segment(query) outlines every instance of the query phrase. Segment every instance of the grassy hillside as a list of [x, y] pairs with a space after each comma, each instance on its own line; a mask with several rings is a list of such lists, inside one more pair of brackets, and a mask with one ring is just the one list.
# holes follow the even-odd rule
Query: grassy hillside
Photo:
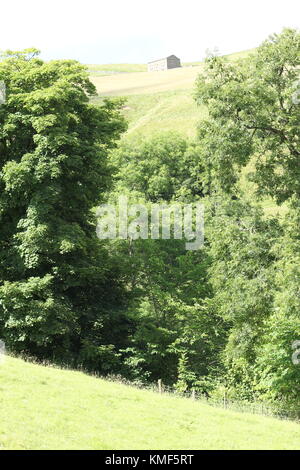
[[[142, 95], [130, 95], [126, 96], [126, 103], [124, 107], [123, 112], [129, 124], [129, 129], [125, 136], [126, 139], [140, 137], [150, 137], [157, 133], [164, 131], [176, 131], [181, 133], [185, 136], [193, 137], [196, 132], [197, 125], [202, 116], [206, 116], [206, 111], [204, 107], [198, 108], [192, 96], [191, 90], [174, 90], [165, 92], [149, 93]], [[102, 97], [92, 100], [96, 103], [102, 101]]]
[[[164, 72], [147, 72], [147, 64], [92, 64], [86, 65], [92, 78], [100, 74], [100, 80], [95, 80], [95, 84], [99, 87], [100, 93], [105, 94], [125, 95], [138, 93], [141, 94], [151, 92], [179, 89], [183, 87], [186, 89], [193, 87], [193, 81], [199, 72], [200, 68], [204, 63], [201, 61], [197, 62], [184, 62], [181, 69], [168, 70]], [[236, 60], [245, 57], [251, 53], [253, 49], [248, 50], [226, 55], [229, 60]], [[112, 80], [101, 77], [101, 76], [114, 75], [119, 75], [122, 74], [122, 77], [117, 77]], [[146, 72], [141, 75], [136, 72]]]
[[[118, 73], [108, 76], [95, 76], [91, 73], [91, 78], [99, 93], [98, 98], [94, 99], [95, 103], [102, 101], [105, 96], [122, 96], [126, 98], [126, 103], [123, 112], [129, 124], [129, 128], [124, 137], [126, 139], [150, 137], [163, 131], [176, 131], [188, 137], [195, 137], [198, 122], [207, 115], [205, 107], [198, 107], [195, 102], [193, 96], [195, 81], [203, 66], [201, 62], [187, 63], [181, 68], [160, 72], [144, 72], [146, 65], [122, 64], [98, 66], [88, 66], [100, 70], [110, 70], [116, 72], [124, 71], [128, 73]], [[241, 180], [241, 187], [249, 194], [254, 193], [254, 186], [247, 181], [246, 174], [255, 170], [252, 162], [244, 171]], [[264, 205], [267, 215], [273, 215], [277, 212], [284, 215], [285, 207], [278, 208], [272, 199], [268, 199]], [[246, 57], [255, 50], [251, 49], [227, 55], [228, 59], [232, 61]]]
[[193, 401], [136, 389], [131, 387], [98, 379], [79, 372], [55, 369], [25, 362], [19, 359], [7, 357], [0, 367], [0, 449], [156, 449], [300, 449], [300, 424], [219, 409]]
[[193, 89], [196, 78], [203, 66], [196, 66], [170, 70], [163, 72], [141, 72], [104, 76], [91, 77], [99, 93], [99, 101], [105, 96], [125, 96], [127, 101], [124, 110], [124, 114], [129, 123], [129, 130], [125, 137], [151, 136], [157, 132], [175, 130], [187, 136], [194, 136], [196, 132], [196, 127], [203, 111], [197, 107], [193, 97]]
[[185, 67], [155, 72], [139, 72], [123, 74], [117, 74], [108, 76], [92, 77], [93, 82], [97, 88], [98, 92], [102, 95], [124, 96], [137, 94], [141, 95], [165, 91], [176, 90], [185, 90], [193, 88], [196, 78], [203, 66], [199, 65], [194, 67]]
[[[193, 98], [193, 92], [195, 81], [203, 66], [201, 62], [186, 63], [182, 68], [158, 72], [146, 72], [146, 65], [128, 64], [88, 65], [92, 79], [100, 95], [94, 102], [100, 101], [106, 96], [126, 96], [127, 102], [124, 108], [124, 114], [129, 123], [129, 129], [126, 138], [152, 135], [157, 132], [174, 130], [190, 137], [195, 136], [197, 123], [205, 113], [205, 109], [197, 107]], [[227, 56], [232, 61], [248, 55], [252, 50], [231, 54]]]
[[[172, 69], [164, 71], [150, 72], [146, 72], [146, 65], [140, 64], [126, 64], [88, 65], [91, 74], [91, 78], [101, 96], [117, 96], [140, 95], [177, 90], [193, 90], [195, 81], [203, 66], [203, 62], [195, 62], [187, 64], [180, 68]], [[226, 56], [229, 60], [235, 60], [246, 56], [250, 54], [252, 50], [240, 52]], [[94, 76], [96, 72], [106, 72], [111, 75], [98, 76]]]
[[98, 64], [88, 64], [87, 67], [91, 75], [96, 75], [100, 74], [103, 75], [107, 75], [121, 73], [143, 72], [147, 71], [147, 65], [145, 64], [102, 64], [104, 65]]

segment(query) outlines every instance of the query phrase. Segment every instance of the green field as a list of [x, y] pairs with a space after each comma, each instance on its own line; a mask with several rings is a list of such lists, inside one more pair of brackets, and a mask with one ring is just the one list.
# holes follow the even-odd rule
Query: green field
[[101, 95], [117, 96], [138, 95], [174, 90], [192, 90], [196, 79], [199, 73], [202, 69], [202, 65], [197, 66], [185, 67], [155, 72], [138, 72], [110, 75], [109, 76], [91, 77], [92, 81]]
[[192, 138], [196, 133], [196, 126], [205, 110], [198, 108], [193, 98], [193, 90], [196, 78], [203, 66], [192, 66], [160, 72], [141, 72], [104, 76], [90, 77], [98, 89], [99, 97], [94, 102], [100, 101], [105, 96], [126, 96], [126, 104], [123, 111], [126, 118], [129, 123], [129, 128], [125, 137], [151, 136], [156, 133], [164, 131], [177, 131]]
[[[152, 72], [147, 72], [145, 64], [117, 64], [95, 65], [88, 65], [87, 67], [90, 72], [91, 78], [97, 89], [100, 96], [117, 96], [140, 95], [146, 95], [150, 93], [184, 90], [193, 90], [196, 78], [203, 68], [203, 62], [191, 62], [185, 64], [181, 67], [164, 71]], [[250, 54], [253, 50], [247, 50], [226, 56], [228, 60], [236, 60], [245, 57]], [[94, 76], [98, 73], [104, 74], [104, 76]]]
[[97, 64], [88, 64], [87, 67], [91, 75], [96, 75], [100, 74], [107, 75], [121, 73], [143, 72], [147, 71], [147, 65], [143, 64], [103, 64], [105, 65]]
[[[203, 68], [203, 62], [191, 62], [185, 64], [180, 68], [159, 72], [146, 72], [146, 64], [124, 64], [88, 65], [92, 81], [95, 85], [99, 94], [93, 101], [97, 103], [107, 96], [118, 96], [126, 97], [127, 102], [123, 110], [125, 116], [129, 123], [129, 128], [125, 138], [152, 136], [153, 134], [164, 131], [177, 131], [188, 137], [195, 137], [197, 124], [202, 117], [206, 116], [205, 109], [197, 107], [193, 97], [193, 92], [196, 78]], [[251, 50], [228, 55], [228, 60], [236, 60], [246, 56], [253, 51]]]
[[[93, 66], [104, 71], [109, 69], [116, 72], [122, 71], [127, 73], [117, 73], [113, 76], [95, 76], [91, 73], [91, 79], [97, 88], [99, 94], [97, 98], [93, 99], [94, 104], [101, 103], [104, 97], [111, 96], [125, 97], [126, 102], [123, 108], [123, 113], [129, 125], [128, 130], [123, 139], [149, 138], [164, 131], [175, 131], [187, 137], [195, 137], [199, 121], [207, 116], [206, 107], [196, 105], [193, 95], [196, 78], [203, 68], [203, 63], [199, 62], [187, 63], [181, 68], [160, 72], [145, 72], [145, 64], [116, 64]], [[241, 186], [247, 194], [254, 194], [254, 185], [248, 182], [246, 176], [248, 172], [255, 171], [253, 163], [243, 170], [241, 181]], [[285, 214], [285, 206], [279, 207], [270, 199], [264, 202], [266, 215]], [[225, 56], [232, 61], [246, 57], [255, 50], [251, 49]]]
[[300, 449], [300, 424], [259, 416], [220, 409], [187, 399], [163, 395], [100, 379], [77, 372], [36, 365], [16, 358], [7, 357], [0, 367], [0, 449], [110, 449], [114, 450], [129, 449]]
[[[204, 107], [198, 107], [195, 102], [192, 95], [191, 90], [172, 90], [164, 92], [149, 93], [142, 95], [127, 95], [125, 104], [123, 108], [123, 113], [129, 124], [129, 129], [125, 135], [125, 139], [139, 137], [150, 137], [163, 131], [176, 131], [186, 136], [191, 137], [195, 136], [197, 125], [202, 116], [206, 116], [206, 111]], [[93, 100], [96, 103], [101, 101], [101, 97]]]

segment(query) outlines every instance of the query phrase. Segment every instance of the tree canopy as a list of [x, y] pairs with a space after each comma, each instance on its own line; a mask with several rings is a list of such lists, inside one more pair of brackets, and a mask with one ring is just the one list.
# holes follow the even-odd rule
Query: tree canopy
[[[192, 141], [174, 133], [166, 133], [138, 141], [118, 140], [127, 127], [120, 112], [121, 100], [102, 100], [99, 106], [92, 105], [89, 100], [96, 92], [84, 67], [75, 61], [42, 62], [36, 50], [8, 51], [0, 64], [0, 80], [6, 84], [6, 100], [0, 107], [0, 333], [11, 351], [82, 367], [103, 374], [120, 374], [128, 379], [145, 384], [158, 379], [182, 392], [192, 388], [207, 396], [219, 397], [225, 390], [228, 397], [250, 401], [256, 399], [271, 401], [276, 409], [291, 410], [299, 416], [300, 367], [291, 361], [296, 340], [300, 340], [299, 247], [300, 197], [299, 136], [300, 114], [299, 96], [300, 36], [298, 31], [287, 29], [279, 35], [270, 36], [260, 47], [246, 58], [236, 61], [210, 55], [195, 85], [195, 99], [207, 108], [207, 117], [199, 123], [197, 138]], [[142, 239], [97, 240], [94, 209], [101, 202], [113, 204], [120, 195], [128, 195], [130, 202], [143, 202], [147, 207], [156, 204], [204, 202], [205, 208], [205, 243], [199, 250], [187, 251], [183, 240]], [[247, 165], [253, 169], [250, 176], [256, 190], [255, 194], [240, 190], [240, 180]], [[265, 209], [266, 195], [285, 207], [284, 215], [270, 214]]]
[[280, 204], [293, 195], [300, 196], [300, 171], [299, 166], [300, 146], [299, 139], [300, 109], [297, 98], [299, 92], [300, 34], [297, 30], [285, 29], [282, 34], [270, 36], [255, 52], [245, 59], [232, 63], [221, 57], [212, 57], [207, 62], [206, 70], [197, 79], [195, 96], [198, 102], [207, 105], [210, 117], [199, 126], [199, 134], [202, 145], [202, 159], [205, 163], [210, 174], [223, 189], [229, 190], [237, 180], [240, 169], [252, 160], [255, 167], [252, 177], [257, 186], [259, 195], [272, 195]]
[[84, 67], [75, 61], [53, 61], [46, 63], [40, 60], [36, 49], [17, 53], [9, 52], [0, 64], [0, 79], [6, 84], [6, 101], [0, 108], [0, 220], [0, 259], [1, 275], [0, 286], [1, 335], [9, 347], [43, 357], [67, 359], [78, 359], [88, 347], [92, 329], [96, 336], [101, 335], [107, 312], [118, 295], [118, 280], [105, 249], [97, 239], [91, 209], [101, 201], [102, 194], [109, 188], [111, 178], [107, 154], [126, 127], [117, 102], [106, 101], [102, 107], [96, 107], [89, 104], [89, 97], [96, 93]]

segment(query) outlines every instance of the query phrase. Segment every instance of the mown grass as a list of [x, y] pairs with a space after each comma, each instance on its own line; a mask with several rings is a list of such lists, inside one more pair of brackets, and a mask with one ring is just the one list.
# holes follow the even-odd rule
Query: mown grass
[[110, 449], [114, 450], [131, 449], [300, 449], [300, 424], [265, 417], [215, 408], [195, 401], [136, 389], [132, 387], [95, 378], [79, 372], [58, 369], [25, 362], [20, 359], [8, 357], [0, 366], [0, 449]]

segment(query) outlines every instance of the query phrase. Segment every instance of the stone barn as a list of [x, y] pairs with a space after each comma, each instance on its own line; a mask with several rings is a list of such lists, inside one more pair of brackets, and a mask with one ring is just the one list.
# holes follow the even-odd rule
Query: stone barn
[[168, 57], [150, 62], [148, 64], [148, 72], [157, 71], [162, 71], [175, 68], [181, 67], [181, 63], [179, 58], [174, 55], [173, 55], [168, 56]]

